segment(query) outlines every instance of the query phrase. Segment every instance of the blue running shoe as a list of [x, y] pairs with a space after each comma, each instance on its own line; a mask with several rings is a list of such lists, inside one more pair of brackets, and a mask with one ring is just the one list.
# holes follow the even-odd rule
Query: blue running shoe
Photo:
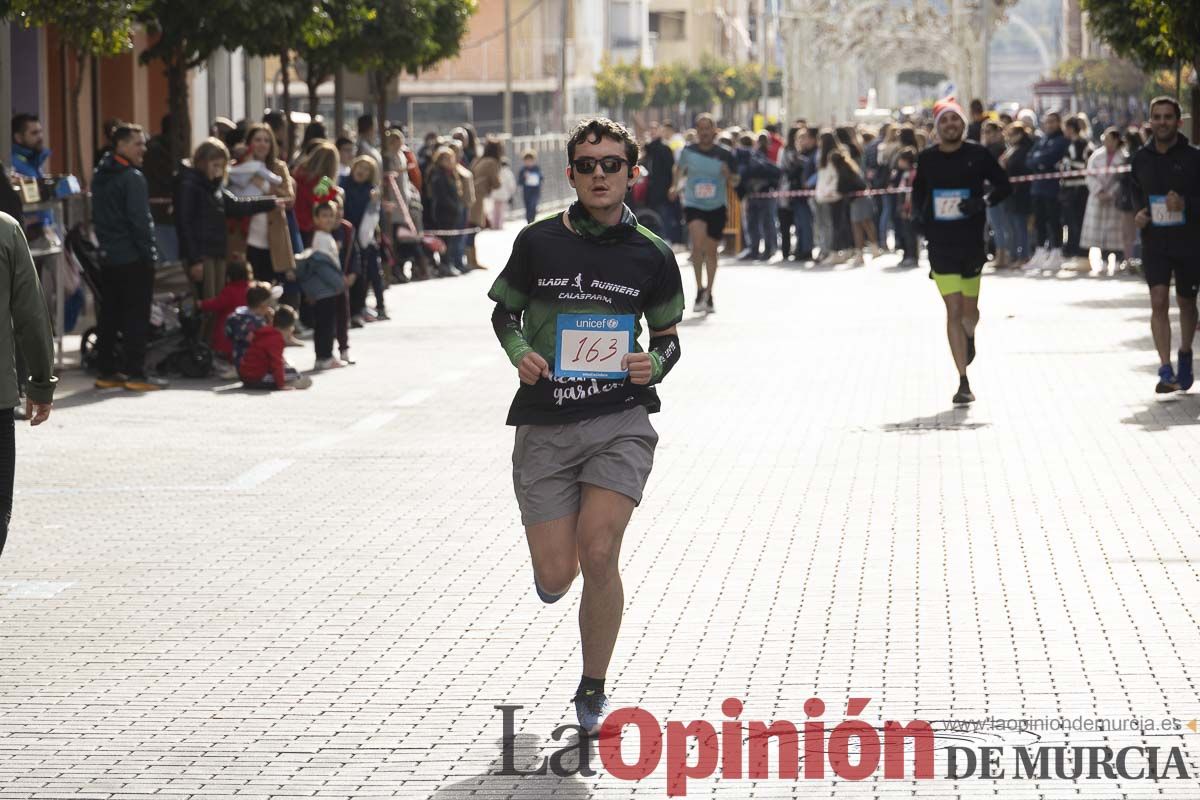
[[559, 594], [551, 594], [544, 591], [538, 583], [535, 575], [534, 581], [537, 594], [543, 603], [552, 604], [558, 601], [568, 593], [569, 589]]
[[1158, 372], [1159, 378], [1159, 382], [1156, 387], [1156, 394], [1162, 396], [1175, 394], [1181, 388], [1171, 365], [1167, 364], [1161, 366]]
[[1181, 391], [1186, 391], [1190, 389], [1194, 381], [1193, 362], [1192, 351], [1178, 351], [1178, 365], [1177, 378], [1179, 387]]
[[594, 690], [583, 690], [573, 698], [579, 724], [588, 735], [594, 735], [598, 733], [603, 720], [610, 710], [610, 705], [606, 695], [602, 691]]

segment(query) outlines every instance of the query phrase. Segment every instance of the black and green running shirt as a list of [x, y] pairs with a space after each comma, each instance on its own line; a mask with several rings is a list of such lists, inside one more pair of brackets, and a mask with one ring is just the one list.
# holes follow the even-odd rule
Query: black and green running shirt
[[[541, 378], [532, 386], [521, 382], [508, 413], [507, 425], [569, 423], [620, 411], [640, 405], [657, 412], [661, 405], [654, 387], [634, 384], [627, 379], [555, 378], [557, 314], [634, 315], [636, 339], [641, 337], [643, 317], [651, 332], [669, 329], [683, 319], [684, 299], [678, 264], [669, 246], [643, 226], [629, 227], [622, 237], [602, 244], [588, 240], [566, 228], [561, 213], [531, 223], [517, 235], [510, 258], [487, 295], [512, 316], [521, 316], [519, 330], [514, 323], [494, 322], [499, 340], [515, 366], [532, 348], [550, 364], [551, 378]], [[634, 342], [634, 352], [643, 352], [641, 342]]]

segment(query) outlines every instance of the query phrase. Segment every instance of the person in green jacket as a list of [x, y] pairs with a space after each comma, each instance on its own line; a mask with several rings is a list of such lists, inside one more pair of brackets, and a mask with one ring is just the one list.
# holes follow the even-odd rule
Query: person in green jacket
[[57, 378], [53, 374], [53, 341], [49, 317], [33, 261], [20, 223], [10, 215], [0, 212], [0, 409], [5, 409], [0, 414], [0, 554], [4, 548], [12, 506], [15, 459], [15, 408], [20, 403], [15, 354], [18, 347], [29, 371], [25, 387], [26, 393], [25, 417], [33, 427], [49, 418]]

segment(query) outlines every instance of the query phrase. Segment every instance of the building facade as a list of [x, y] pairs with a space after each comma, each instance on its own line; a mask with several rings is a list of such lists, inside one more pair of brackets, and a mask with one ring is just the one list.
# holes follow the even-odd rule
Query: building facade
[[[104, 121], [115, 119], [139, 124], [156, 133], [168, 108], [167, 82], [160, 64], [140, 65], [138, 57], [148, 44], [144, 31], [135, 33], [133, 50], [122, 55], [76, 63], [72, 55], [66, 52], [54, 27], [26, 29], [13, 24], [0, 24], [0, 159], [8, 165], [11, 146], [11, 117], [17, 113], [33, 113], [42, 120], [51, 154], [48, 170], [55, 174], [74, 173], [86, 183], [94, 165], [94, 155], [101, 141]], [[219, 51], [188, 75], [193, 144], [207, 135], [209, 122], [218, 115], [235, 119], [261, 117], [264, 105], [262, 60], [249, 58], [238, 52]], [[71, 91], [82, 70], [83, 82], [77, 108]], [[79, 144], [70, 140], [72, 118], [78, 119]]]

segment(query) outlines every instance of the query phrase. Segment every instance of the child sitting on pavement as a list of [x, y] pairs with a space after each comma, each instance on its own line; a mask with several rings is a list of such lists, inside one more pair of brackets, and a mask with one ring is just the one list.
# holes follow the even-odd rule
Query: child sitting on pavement
[[257, 329], [270, 324], [273, 311], [272, 304], [282, 293], [282, 288], [278, 286], [273, 287], [263, 282], [255, 282], [247, 289], [245, 305], [238, 307], [225, 321], [225, 331], [231, 345], [234, 366], [240, 368], [241, 361], [253, 338], [253, 334]]
[[274, 311], [272, 324], [256, 328], [249, 346], [240, 360], [239, 373], [246, 388], [290, 390], [310, 388], [312, 382], [310, 377], [301, 374], [285, 360], [284, 353], [287, 339], [294, 330], [296, 318], [294, 310], [290, 306], [282, 305]]
[[233, 363], [233, 353], [232, 344], [225, 330], [226, 319], [239, 307], [246, 305], [248, 290], [250, 286], [248, 266], [242, 262], [229, 262], [226, 267], [226, 282], [220, 293], [214, 297], [198, 302], [199, 309], [213, 315], [213, 324], [211, 336], [211, 345], [217, 358], [214, 364], [214, 370], [221, 379], [229, 379], [238, 376]]

